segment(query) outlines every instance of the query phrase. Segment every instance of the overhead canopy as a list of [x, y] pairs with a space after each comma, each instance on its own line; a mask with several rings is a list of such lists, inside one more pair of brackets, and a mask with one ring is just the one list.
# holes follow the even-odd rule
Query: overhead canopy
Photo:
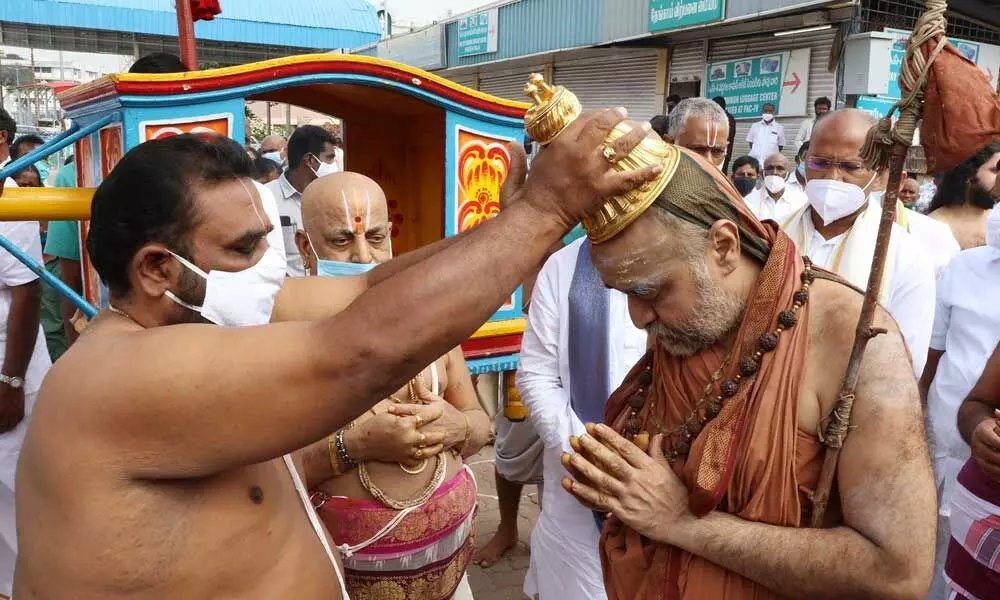
[[[195, 36], [202, 40], [321, 49], [351, 49], [378, 41], [380, 29], [376, 9], [366, 0], [326, 0], [322, 2], [259, 0], [220, 0], [223, 13], [211, 21], [200, 21], [195, 24]], [[123, 32], [162, 36], [177, 36], [175, 0], [0, 0], [0, 22]]]

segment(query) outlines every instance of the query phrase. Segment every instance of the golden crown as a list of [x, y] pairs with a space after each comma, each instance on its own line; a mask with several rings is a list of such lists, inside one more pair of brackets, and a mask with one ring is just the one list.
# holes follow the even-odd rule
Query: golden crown
[[[614, 163], [612, 168], [619, 172], [633, 171], [655, 164], [661, 164], [663, 169], [657, 178], [623, 195], [610, 198], [594, 215], [584, 219], [583, 224], [592, 243], [597, 244], [612, 238], [623, 230], [644, 212], [663, 191], [675, 173], [680, 160], [680, 150], [657, 137], [647, 137], [626, 156]], [[524, 93], [532, 100], [532, 105], [525, 114], [525, 129], [530, 136], [544, 146], [553, 140], [582, 113], [582, 108], [578, 98], [564, 86], [549, 86], [540, 74], [531, 74]], [[622, 122], [611, 131], [604, 141], [607, 146], [632, 130], [632, 126]]]

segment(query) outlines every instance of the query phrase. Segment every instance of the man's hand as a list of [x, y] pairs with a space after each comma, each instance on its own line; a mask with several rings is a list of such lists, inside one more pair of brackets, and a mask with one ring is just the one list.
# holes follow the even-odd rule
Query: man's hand
[[441, 412], [438, 408], [415, 405], [398, 405], [407, 409], [408, 416], [398, 416], [388, 412], [378, 412], [374, 417], [363, 422], [354, 429], [345, 432], [345, 442], [352, 457], [357, 461], [371, 460], [390, 463], [394, 462], [414, 463], [436, 455], [443, 450], [443, 433], [426, 430], [423, 428], [441, 417]]
[[995, 418], [982, 420], [974, 429], [971, 439], [971, 450], [973, 458], [981, 469], [990, 477], [996, 481], [1000, 481], [1000, 419], [1000, 411], [995, 411]]
[[[636, 171], [618, 173], [612, 169], [613, 164], [602, 153], [605, 137], [627, 116], [624, 108], [587, 113], [581, 116], [560, 133], [533, 162], [531, 171], [521, 192], [525, 200], [546, 215], [552, 215], [564, 230], [568, 230], [585, 217], [597, 211], [606, 199], [632, 190], [652, 179], [663, 169], [661, 165], [651, 165]], [[609, 144], [617, 161], [625, 157], [650, 131], [649, 122], [632, 124], [632, 131]]]
[[439, 415], [426, 429], [428, 434], [432, 433], [437, 437], [441, 437], [445, 448], [459, 448], [467, 438], [468, 430], [468, 421], [461, 411], [441, 397], [432, 393], [423, 382], [421, 378], [417, 378], [415, 385], [418, 401], [422, 404], [395, 404], [389, 406], [389, 412], [400, 417], [420, 414], [424, 412], [432, 412]]
[[637, 447], [605, 425], [586, 424], [589, 434], [571, 441], [578, 454], [563, 454], [562, 462], [577, 479], [563, 478], [562, 483], [564, 488], [588, 506], [611, 512], [628, 526], [644, 536], [669, 544], [684, 523], [695, 520], [688, 507], [688, 490], [673, 471], [662, 451], [662, 436], [658, 435], [651, 440], [651, 456], [647, 456]]
[[24, 391], [23, 387], [15, 388], [5, 384], [0, 384], [0, 434], [8, 432], [12, 430], [24, 419], [25, 403]]

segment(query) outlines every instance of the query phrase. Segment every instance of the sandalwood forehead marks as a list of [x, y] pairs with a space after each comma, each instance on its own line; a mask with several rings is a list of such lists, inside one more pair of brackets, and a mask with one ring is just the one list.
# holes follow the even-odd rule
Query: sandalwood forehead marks
[[710, 148], [715, 146], [718, 142], [719, 124], [714, 121], [710, 121], [705, 128], [706, 134], [706, 146]]
[[363, 234], [369, 229], [371, 220], [371, 199], [368, 191], [364, 189], [364, 202], [357, 202], [355, 211], [350, 210], [352, 202], [348, 200], [348, 196], [346, 190], [341, 190], [341, 196], [343, 203], [344, 210], [345, 228], [357, 234]]

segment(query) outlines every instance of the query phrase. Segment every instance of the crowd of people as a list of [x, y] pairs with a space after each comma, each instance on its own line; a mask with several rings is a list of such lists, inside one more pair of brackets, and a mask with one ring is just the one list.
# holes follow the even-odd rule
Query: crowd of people
[[[18, 599], [208, 597], [471, 599], [468, 564], [493, 565], [517, 540], [517, 504], [524, 485], [539, 484], [542, 498], [524, 590], [532, 598], [910, 598], [983, 600], [1000, 594], [995, 552], [1000, 510], [1000, 316], [987, 292], [1000, 283], [1000, 214], [991, 210], [1000, 193], [1000, 142], [994, 142], [939, 178], [926, 215], [916, 209], [923, 190], [915, 176], [903, 180], [875, 324], [887, 332], [870, 343], [859, 373], [852, 427], [843, 448], [826, 528], [808, 529], [824, 448], [821, 432], [839, 394], [869, 273], [889, 173], [870, 169], [859, 155], [873, 118], [820, 97], [795, 138], [795, 156], [785, 155], [785, 133], [768, 104], [748, 135], [750, 155], [733, 157], [736, 124], [723, 99], [671, 99], [669, 113], [646, 123], [626, 121], [622, 109], [588, 113], [536, 148], [513, 147], [499, 215], [467, 233], [395, 257], [387, 197], [376, 181], [345, 169], [343, 141], [322, 122], [243, 147], [228, 139], [185, 135], [139, 145], [125, 156], [95, 192], [86, 249], [109, 294], [110, 305], [87, 324], [69, 302], [13, 256], [0, 252], [0, 594]], [[486, 416], [459, 346], [522, 284], [527, 320], [512, 397], [528, 408], [524, 422]], [[77, 222], [0, 222], [0, 232], [72, 289], [80, 290], [81, 246]], [[494, 432], [501, 528], [476, 551], [477, 485], [464, 461], [489, 442]], [[4, 186], [76, 186], [76, 165], [70, 158], [53, 173], [37, 162], [4, 181]], [[44, 144], [0, 112], [0, 167]], [[619, 160], [638, 147], [659, 160], [630, 172], [619, 169]], [[184, 67], [160, 55], [133, 67], [167, 73]], [[628, 210], [603, 210], [582, 237], [565, 235], [612, 200]], [[623, 121], [631, 130], [610, 143], [605, 138]]]

